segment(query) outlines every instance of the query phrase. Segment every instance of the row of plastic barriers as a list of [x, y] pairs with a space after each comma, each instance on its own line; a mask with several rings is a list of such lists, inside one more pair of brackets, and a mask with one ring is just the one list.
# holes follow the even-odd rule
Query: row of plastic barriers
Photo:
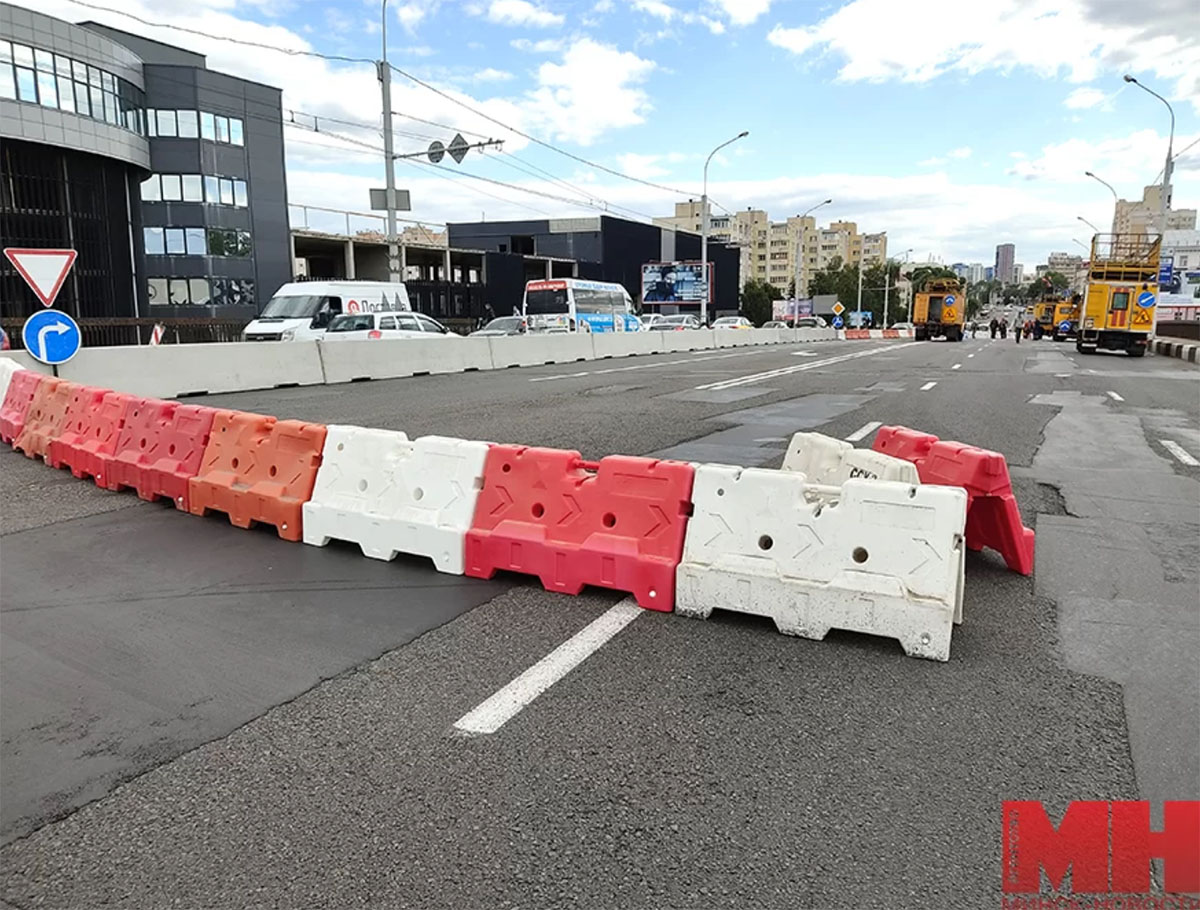
[[641, 607], [702, 618], [722, 609], [770, 617], [785, 634], [820, 640], [837, 628], [895, 638], [909, 655], [948, 661], [953, 625], [962, 621], [965, 549], [995, 548], [1015, 572], [1032, 572], [1033, 532], [1022, 526], [1003, 456], [899, 427], [882, 427], [870, 451], [816, 433], [796, 433], [780, 470], [679, 462], [614, 454], [591, 463], [572, 451], [428, 436], [412, 439], [398, 431], [310, 423], [144, 398], [79, 385], [17, 368], [0, 359], [0, 438], [22, 452], [114, 491], [129, 487], [145, 500], [165, 499], [194, 515], [224, 511], [235, 526], [273, 525], [281, 538], [323, 547], [333, 539], [354, 542], [367, 557], [388, 560], [402, 553], [427, 557], [439, 571], [488, 579], [501, 570], [537, 576], [546, 589], [574, 595], [590, 584], [631, 593]]

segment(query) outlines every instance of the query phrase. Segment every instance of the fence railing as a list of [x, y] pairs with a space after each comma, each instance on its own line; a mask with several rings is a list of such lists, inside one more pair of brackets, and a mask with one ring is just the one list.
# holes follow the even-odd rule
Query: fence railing
[[[193, 318], [147, 318], [113, 317], [109, 318], [85, 318], [77, 320], [82, 334], [82, 342], [85, 347], [103, 347], [125, 345], [149, 344], [155, 325], [163, 326], [162, 344], [219, 342], [232, 342], [240, 340], [241, 333], [249, 319]], [[21, 318], [1, 318], [0, 325], [8, 335], [13, 349], [22, 349], [21, 329], [25, 320]]]

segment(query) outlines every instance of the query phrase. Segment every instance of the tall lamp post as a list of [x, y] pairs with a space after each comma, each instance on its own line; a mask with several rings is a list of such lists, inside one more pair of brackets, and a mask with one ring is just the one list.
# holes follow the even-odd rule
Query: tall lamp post
[[1160, 95], [1142, 84], [1132, 76], [1127, 74], [1123, 77], [1125, 82], [1133, 84], [1157, 98], [1167, 107], [1170, 115], [1170, 128], [1167, 153], [1163, 173], [1160, 197], [1160, 210], [1159, 229], [1160, 237], [1165, 234], [1166, 228], [1168, 203], [1167, 196], [1171, 177], [1173, 153], [1173, 138], [1175, 127], [1175, 117], [1173, 109], [1168, 101]]
[[702, 247], [701, 272], [703, 288], [700, 313], [702, 325], [707, 325], [708, 303], [711, 292], [709, 285], [708, 272], [707, 242], [709, 226], [709, 217], [707, 193], [707, 170], [713, 156], [723, 148], [749, 135], [749, 131], [743, 131], [736, 136], [720, 144], [710, 152], [705, 162], [703, 173], [703, 183], [701, 204], [702, 208], [701, 220], [702, 224], [701, 235]]
[[1085, 171], [1084, 174], [1102, 184], [1109, 190], [1113, 197], [1114, 201], [1114, 209], [1112, 223], [1112, 232], [1116, 234], [1117, 216], [1117, 210], [1119, 203], [1119, 199], [1117, 193], [1111, 184], [1101, 178], [1091, 171]]
[[1072, 241], [1076, 243], [1082, 247], [1090, 258], [1091, 254], [1091, 249], [1081, 241], [1075, 238], [1072, 238]]
[[[890, 258], [885, 260], [884, 292], [882, 328], [887, 328], [888, 320], [888, 307], [890, 276]], [[907, 263], [907, 257], [913, 250], [910, 248], [902, 253], [903, 261]]]
[[[803, 222], [801, 225], [801, 232], [796, 253], [796, 264], [794, 278], [794, 295], [798, 300], [801, 296], [800, 289], [802, 275], [804, 227]], [[814, 211], [826, 205], [831, 204], [833, 200], [830, 198], [818, 203], [802, 213], [799, 217], [801, 220], [805, 218]]]
[[1092, 223], [1086, 219], [1081, 216], [1077, 216], [1077, 219], [1092, 229], [1096, 235], [1102, 232]]
[[385, 163], [386, 226], [387, 236], [389, 282], [396, 283], [400, 281], [400, 269], [396, 230], [396, 214], [391, 91], [391, 70], [388, 60], [388, 55], [386, 13], [388, 0], [382, 0], [381, 9], [382, 55], [377, 67], [381, 85], [383, 112], [383, 139]]

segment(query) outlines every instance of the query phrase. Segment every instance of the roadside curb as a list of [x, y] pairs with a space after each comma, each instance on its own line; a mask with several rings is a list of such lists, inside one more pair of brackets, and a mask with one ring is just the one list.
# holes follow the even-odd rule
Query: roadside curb
[[1172, 357], [1193, 363], [1200, 363], [1200, 344], [1174, 341], [1156, 338], [1151, 341], [1151, 349], [1155, 355]]

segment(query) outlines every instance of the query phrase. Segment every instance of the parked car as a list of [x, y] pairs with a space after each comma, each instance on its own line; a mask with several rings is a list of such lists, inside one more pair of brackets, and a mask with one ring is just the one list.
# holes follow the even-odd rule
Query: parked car
[[335, 316], [330, 322], [322, 340], [326, 342], [335, 341], [424, 338], [460, 338], [447, 328], [424, 314], [396, 311], [346, 314]]
[[809, 316], [799, 317], [795, 322], [795, 328], [812, 328], [827, 327], [827, 323], [822, 316]]
[[644, 314], [639, 317], [643, 331], [653, 328], [667, 318], [667, 317], [659, 313], [652, 313], [650, 314]]
[[471, 333], [469, 337], [488, 337], [519, 335], [527, 333], [527, 327], [525, 319], [519, 315], [494, 318], [481, 328]]
[[898, 322], [892, 324], [890, 328], [896, 330], [901, 330], [908, 331], [913, 330], [914, 327], [912, 323], [908, 322]]
[[647, 328], [653, 331], [679, 331], [691, 329], [698, 329], [702, 327], [698, 317], [690, 314], [675, 314], [677, 315], [661, 316], [658, 321]]
[[719, 318], [713, 323], [713, 329], [736, 329], [740, 330], [753, 328], [753, 326], [747, 318], [739, 316], [728, 316]]
[[773, 320], [771, 321], [765, 322], [762, 328], [790, 328], [786, 322], [778, 320]]

